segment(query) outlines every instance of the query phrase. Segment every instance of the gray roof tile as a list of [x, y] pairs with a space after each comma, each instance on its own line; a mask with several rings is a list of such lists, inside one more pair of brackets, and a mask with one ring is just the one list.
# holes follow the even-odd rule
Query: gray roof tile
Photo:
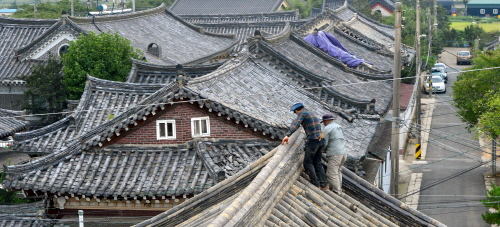
[[15, 111], [3, 109], [0, 109], [0, 138], [4, 138], [5, 137], [14, 135], [14, 133], [27, 129], [30, 125], [29, 122], [22, 120], [19, 117], [25, 113], [22, 111]]
[[[203, 28], [192, 25], [173, 14], [162, 6], [153, 9], [126, 14], [106, 16], [99, 16], [94, 19], [89, 17], [85, 18], [70, 17], [70, 20], [74, 22], [86, 31], [101, 32], [116, 32], [131, 41], [132, 45], [144, 52], [148, 61], [155, 64], [173, 65], [178, 64], [196, 63], [206, 61], [230, 51], [237, 42], [233, 36], [225, 35], [218, 35], [203, 31]], [[148, 46], [153, 43], [157, 44], [161, 50], [160, 58], [155, 56], [147, 52]]]
[[[281, 146], [273, 152], [273, 156], [269, 158], [265, 156], [240, 172], [180, 205], [136, 225], [137, 227], [148, 226], [196, 226], [201, 224], [205, 226], [247, 225], [252, 226], [276, 226], [286, 224], [286, 226], [307, 226], [311, 224], [315, 226], [387, 226], [395, 227], [403, 225], [408, 226], [425, 226], [430, 225], [444, 227], [445, 225], [413, 209], [365, 181], [347, 169], [343, 168], [343, 188], [346, 192], [339, 196], [331, 191], [323, 192], [300, 175], [303, 171], [301, 160], [303, 153], [301, 146], [304, 142], [303, 138], [304, 134], [297, 132], [290, 138], [290, 145]], [[188, 209], [195, 206], [200, 209]]]
[[239, 0], [177, 0], [169, 9], [176, 14], [182, 15], [187, 14], [191, 15], [210, 14], [227, 14], [250, 13], [259, 13], [272, 12], [278, 10], [281, 6], [282, 0], [255, 0], [251, 1]]
[[23, 19], [15, 19], [3, 17], [0, 17], [0, 70], [0, 80], [10, 79], [14, 79], [22, 75], [29, 73], [33, 62], [29, 61], [21, 61], [15, 58], [15, 50], [28, 44], [46, 31], [58, 21], [56, 20], [45, 20]]

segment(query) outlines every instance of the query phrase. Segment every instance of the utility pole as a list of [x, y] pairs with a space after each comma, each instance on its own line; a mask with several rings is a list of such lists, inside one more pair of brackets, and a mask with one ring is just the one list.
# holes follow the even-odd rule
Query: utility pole
[[395, 34], [394, 57], [394, 67], [393, 71], [394, 75], [393, 80], [393, 100], [392, 107], [393, 105], [392, 128], [391, 157], [392, 162], [391, 167], [391, 193], [395, 198], [399, 197], [398, 187], [399, 183], [399, 144], [400, 102], [400, 93], [401, 53], [401, 38], [402, 16], [402, 5], [399, 1], [395, 3]]
[[34, 0], [34, 19], [37, 19], [37, 0]]
[[437, 32], [437, 24], [438, 26], [437, 17], [437, 11], [438, 7], [437, 4], [437, 0], [434, 0], [434, 32]]
[[135, 0], [132, 0], [132, 11], [135, 12]]
[[497, 145], [496, 136], [492, 141], [492, 176], [496, 176], [496, 153]]
[[74, 16], [74, 0], [71, 0], [71, 16]]
[[416, 107], [416, 111], [417, 139], [417, 144], [421, 145], [421, 107], [422, 89], [423, 83], [422, 85], [421, 70], [421, 53], [420, 20], [420, 7], [419, 0], [416, 0], [416, 35], [417, 39], [416, 54], [416, 82], [417, 90]]

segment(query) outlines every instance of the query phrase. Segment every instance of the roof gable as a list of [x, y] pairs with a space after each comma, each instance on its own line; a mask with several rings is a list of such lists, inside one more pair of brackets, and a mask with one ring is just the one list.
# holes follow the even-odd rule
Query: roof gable
[[0, 80], [13, 79], [22, 75], [30, 72], [30, 69], [33, 62], [27, 61], [23, 61], [15, 54], [15, 50], [28, 44], [40, 36], [58, 21], [56, 20], [47, 20], [25, 19], [17, 19], [2, 17], [0, 17], [0, 37], [3, 37], [0, 40], [0, 69]]
[[[133, 46], [143, 51], [148, 61], [152, 63], [165, 65], [186, 64], [193, 64], [208, 61], [231, 50], [236, 43], [233, 35], [226, 35], [214, 34], [207, 32], [202, 28], [189, 23], [168, 11], [163, 4], [153, 9], [124, 14], [93, 17], [70, 17], [70, 20], [86, 31], [92, 31], [97, 33], [104, 32], [116, 32], [122, 36], [130, 40]], [[157, 47], [162, 50], [153, 53], [148, 49], [153, 46]]]

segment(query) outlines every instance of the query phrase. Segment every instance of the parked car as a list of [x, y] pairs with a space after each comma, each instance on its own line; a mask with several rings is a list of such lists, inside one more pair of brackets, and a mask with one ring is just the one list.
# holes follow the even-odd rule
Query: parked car
[[0, 147], [10, 147], [12, 146], [14, 142], [12, 138], [8, 137], [7, 138], [1, 139], [0, 140]]
[[431, 74], [433, 75], [437, 75], [441, 76], [441, 77], [444, 81], [444, 83], [447, 83], [448, 81], [447, 75], [444, 69], [440, 68], [432, 68], [431, 70]]
[[456, 58], [457, 60], [457, 65], [462, 64], [471, 64], [471, 61], [473, 57], [470, 52], [471, 51], [460, 51], [457, 56]]
[[425, 93], [429, 93], [429, 81], [432, 77], [432, 92], [435, 93], [441, 92], [442, 93], [446, 93], [446, 86], [443, 79], [438, 75], [431, 75], [433, 76], [428, 76], [423, 84]]
[[438, 63], [434, 64], [433, 68], [439, 68], [444, 69], [444, 72], [447, 73], [447, 68], [446, 64], [442, 63]]

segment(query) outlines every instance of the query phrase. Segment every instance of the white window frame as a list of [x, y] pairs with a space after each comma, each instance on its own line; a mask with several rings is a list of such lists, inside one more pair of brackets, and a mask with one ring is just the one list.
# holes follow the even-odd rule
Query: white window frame
[[498, 9], [493, 9], [493, 14], [498, 14]]
[[[175, 120], [156, 120], [156, 128], [157, 140], [163, 140], [176, 139], [176, 124]], [[165, 130], [166, 135], [162, 137], [160, 134], [160, 124], [164, 122], [165, 126], [168, 124], [172, 124], [172, 129], [173, 135], [169, 137], [166, 126]]]
[[485, 9], [480, 9], [480, 14], [485, 14]]
[[[207, 116], [203, 117], [191, 118], [191, 125], [192, 133], [192, 137], [203, 137], [210, 136], [210, 123], [209, 118], [210, 117]], [[195, 124], [196, 121], [205, 121], [206, 123], [207, 128], [206, 132], [201, 132], [201, 126], [202, 125], [198, 125], [200, 128], [196, 131], [198, 131], [201, 133], [195, 134], [196, 128], [197, 127]]]

